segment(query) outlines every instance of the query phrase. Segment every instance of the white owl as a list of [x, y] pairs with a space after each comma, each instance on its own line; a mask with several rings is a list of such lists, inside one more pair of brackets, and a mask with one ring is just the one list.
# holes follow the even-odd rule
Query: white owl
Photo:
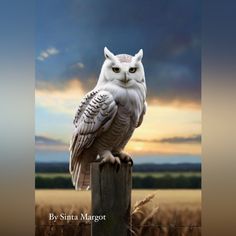
[[125, 54], [115, 55], [105, 47], [104, 49], [105, 59], [96, 87], [85, 96], [81, 102], [75, 116], [74, 122], [75, 128], [70, 146], [70, 171], [75, 189], [88, 189], [90, 184], [90, 163], [96, 161], [98, 157], [102, 160], [100, 166], [107, 162], [113, 163], [116, 168], [120, 166], [121, 162], [128, 162], [133, 163], [131, 157], [126, 153], [122, 151], [131, 137], [135, 129], [141, 125], [146, 109], [146, 86], [144, 69], [141, 61], [143, 56], [142, 48], [135, 56]]

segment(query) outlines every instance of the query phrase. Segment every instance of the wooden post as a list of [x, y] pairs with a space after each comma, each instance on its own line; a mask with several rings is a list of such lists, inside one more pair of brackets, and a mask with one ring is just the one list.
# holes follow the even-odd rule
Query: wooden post
[[92, 236], [124, 236], [131, 235], [129, 228], [131, 224], [130, 219], [131, 198], [132, 178], [132, 173], [131, 175], [132, 168], [127, 164], [122, 163], [120, 168], [117, 173], [113, 165], [109, 164], [105, 164], [101, 171], [99, 168], [99, 163], [91, 163], [91, 180], [92, 202], [92, 216], [105, 216], [105, 220], [101, 220], [97, 222], [92, 221]]

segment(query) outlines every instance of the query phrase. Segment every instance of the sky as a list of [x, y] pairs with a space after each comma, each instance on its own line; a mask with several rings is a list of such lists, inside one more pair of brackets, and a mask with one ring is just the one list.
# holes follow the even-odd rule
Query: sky
[[161, 156], [171, 157], [176, 156], [195, 157], [201, 155], [201, 1], [191, 0], [172, 0], [126, 1], [122, 0], [115, 2], [104, 0], [97, 1], [93, 0], [79, 1], [81, 0], [42, 1], [38, 0], [36, 6], [36, 46], [35, 54], [36, 70], [36, 87], [35, 91], [36, 103], [36, 151], [41, 153], [52, 152], [66, 152], [73, 128], [73, 120], [76, 109], [82, 97], [95, 86], [104, 59], [103, 48], [107, 47], [115, 54], [125, 53], [133, 55], [142, 48], [144, 52], [143, 63], [146, 75], [148, 108], [142, 126], [136, 130], [125, 150], [135, 157], [144, 156]]

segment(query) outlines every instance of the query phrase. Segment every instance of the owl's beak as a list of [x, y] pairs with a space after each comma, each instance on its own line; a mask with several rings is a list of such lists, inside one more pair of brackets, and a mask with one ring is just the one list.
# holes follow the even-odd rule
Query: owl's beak
[[124, 79], [122, 79], [123, 84], [124, 83], [127, 83], [131, 80], [127, 77], [127, 73], [124, 73]]

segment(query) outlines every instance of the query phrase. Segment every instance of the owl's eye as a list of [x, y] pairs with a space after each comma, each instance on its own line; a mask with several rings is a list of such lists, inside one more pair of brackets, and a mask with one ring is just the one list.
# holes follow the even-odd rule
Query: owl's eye
[[130, 74], [131, 73], [135, 73], [137, 69], [138, 68], [132, 67], [129, 69]]
[[113, 72], [118, 73], [120, 72], [120, 68], [118, 67], [112, 67]]

